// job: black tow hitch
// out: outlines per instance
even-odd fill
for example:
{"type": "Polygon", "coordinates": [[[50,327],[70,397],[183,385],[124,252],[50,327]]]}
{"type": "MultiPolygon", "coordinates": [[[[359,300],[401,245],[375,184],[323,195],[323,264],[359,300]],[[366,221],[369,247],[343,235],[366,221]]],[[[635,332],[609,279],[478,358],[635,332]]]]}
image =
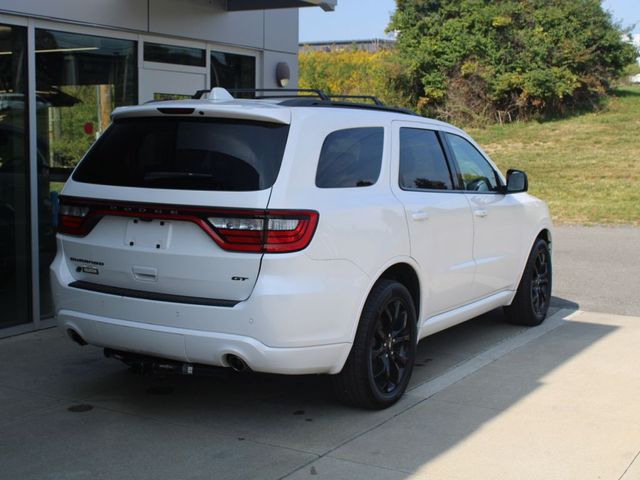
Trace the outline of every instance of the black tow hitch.
{"type": "Polygon", "coordinates": [[[162,374],[193,375],[218,375],[228,369],[223,368],[183,362],[128,352],[114,350],[109,348],[104,348],[104,354],[106,358],[113,358],[121,361],[130,367],[136,373],[145,375],[162,374]]]}

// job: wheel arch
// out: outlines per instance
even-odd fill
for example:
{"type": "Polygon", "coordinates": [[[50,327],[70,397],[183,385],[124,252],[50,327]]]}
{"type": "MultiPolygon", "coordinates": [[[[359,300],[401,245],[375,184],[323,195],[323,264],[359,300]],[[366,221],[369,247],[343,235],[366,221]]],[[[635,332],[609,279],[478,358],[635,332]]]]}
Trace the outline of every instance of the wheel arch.
{"type": "Polygon", "coordinates": [[[537,228],[538,233],[537,234],[528,245],[526,252],[524,254],[518,274],[518,275],[513,286],[513,293],[506,305],[511,305],[512,302],[516,294],[516,291],[523,275],[529,255],[534,245],[538,239],[543,239],[548,245],[553,259],[552,248],[553,236],[551,227],[545,225],[537,228]]]}
{"type": "Polygon", "coordinates": [[[374,283],[374,285],[381,279],[394,280],[406,287],[410,294],[411,295],[416,313],[416,322],[420,317],[421,298],[420,287],[420,283],[419,278],[415,269],[413,266],[405,262],[400,262],[390,266],[381,273],[374,283]]]}
{"type": "Polygon", "coordinates": [[[545,240],[550,247],[551,249],[552,241],[552,234],[549,228],[543,228],[543,229],[539,231],[538,235],[536,236],[536,240],[541,239],[545,240]]]}

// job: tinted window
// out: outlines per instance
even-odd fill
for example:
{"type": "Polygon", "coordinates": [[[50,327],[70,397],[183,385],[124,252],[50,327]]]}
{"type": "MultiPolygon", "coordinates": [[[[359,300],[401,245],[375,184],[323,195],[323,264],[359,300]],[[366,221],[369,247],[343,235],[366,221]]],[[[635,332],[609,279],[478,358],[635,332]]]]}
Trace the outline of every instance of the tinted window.
{"type": "Polygon", "coordinates": [[[376,182],[380,173],[383,149],[384,128],[380,127],[356,128],[337,131],[328,135],[323,144],[318,165],[316,177],[316,186],[323,188],[341,188],[370,186],[376,182]]]}
{"type": "Polygon", "coordinates": [[[246,191],[270,188],[275,181],[280,167],[289,129],[288,125],[246,121],[173,118],[136,118],[116,121],[99,139],[73,175],[75,181],[120,186],[196,190],[246,191]]]}
{"type": "Polygon", "coordinates": [[[144,60],[154,62],[204,67],[206,65],[205,58],[205,50],[203,49],[175,46],[166,45],[144,42],[144,60]]]}
{"type": "Polygon", "coordinates": [[[492,167],[477,149],[469,142],[465,139],[456,135],[450,134],[446,134],[447,139],[461,172],[465,190],[485,192],[496,191],[498,188],[498,182],[496,174],[492,167]]]}
{"type": "Polygon", "coordinates": [[[401,188],[406,189],[453,189],[452,180],[445,156],[435,132],[428,130],[409,128],[400,128],[400,166],[399,183],[401,188]]]}

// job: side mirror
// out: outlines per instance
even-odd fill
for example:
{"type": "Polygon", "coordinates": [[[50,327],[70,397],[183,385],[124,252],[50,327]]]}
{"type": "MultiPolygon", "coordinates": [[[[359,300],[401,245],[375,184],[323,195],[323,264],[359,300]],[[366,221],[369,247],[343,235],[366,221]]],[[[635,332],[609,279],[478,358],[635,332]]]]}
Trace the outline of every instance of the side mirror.
{"type": "Polygon", "coordinates": [[[520,170],[510,169],[507,173],[507,177],[506,194],[515,193],[526,192],[528,189],[528,178],[526,173],[520,170]]]}

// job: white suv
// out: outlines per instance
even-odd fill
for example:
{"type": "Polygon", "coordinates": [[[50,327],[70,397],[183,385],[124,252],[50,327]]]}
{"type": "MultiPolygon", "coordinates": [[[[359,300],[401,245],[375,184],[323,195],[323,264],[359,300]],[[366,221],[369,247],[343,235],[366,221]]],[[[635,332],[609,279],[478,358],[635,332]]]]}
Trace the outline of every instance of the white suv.
{"type": "Polygon", "coordinates": [[[129,363],[192,373],[207,366],[286,374],[331,374],[340,396],[354,405],[379,409],[395,403],[406,390],[413,365],[419,339],[503,305],[510,320],[532,326],[544,321],[550,302],[552,221],[545,203],[527,193],[527,177],[522,171],[509,171],[506,180],[480,147],[462,129],[385,106],[333,101],[320,92],[318,97],[236,99],[220,88],[199,99],[151,103],[114,110],[113,123],[81,161],[62,191],[57,254],[51,270],[58,325],[77,343],[105,347],[105,353],[129,363]]]}

